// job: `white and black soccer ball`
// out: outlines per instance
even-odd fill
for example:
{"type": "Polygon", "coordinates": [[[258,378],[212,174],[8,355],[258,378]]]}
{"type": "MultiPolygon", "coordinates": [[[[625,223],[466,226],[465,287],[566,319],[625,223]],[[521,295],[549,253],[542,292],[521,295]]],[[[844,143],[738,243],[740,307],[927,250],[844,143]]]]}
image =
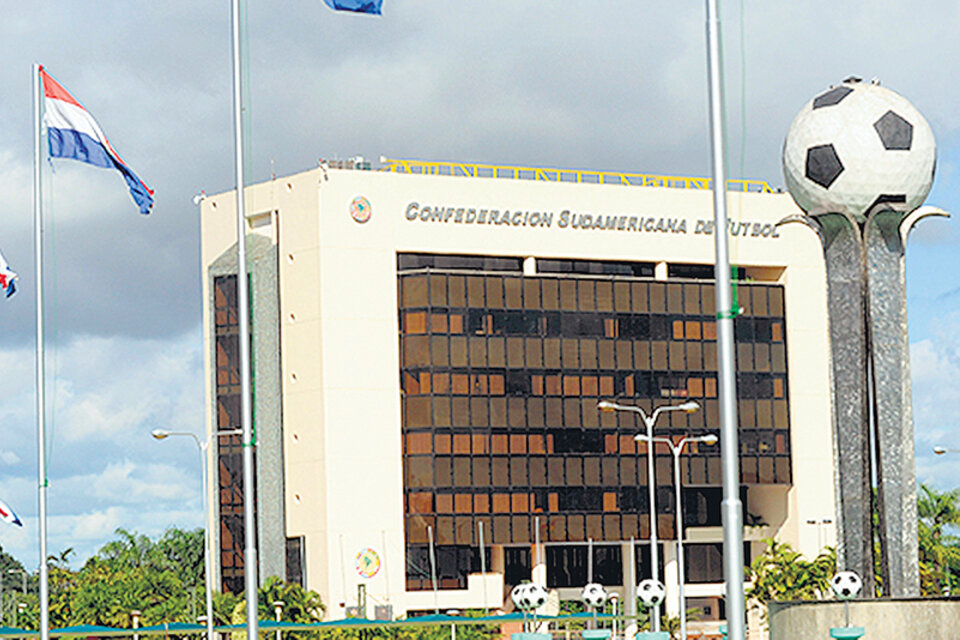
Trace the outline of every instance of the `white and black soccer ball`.
{"type": "Polygon", "coordinates": [[[603,607],[607,600],[608,595],[603,586],[597,583],[588,583],[583,589],[581,593],[581,599],[586,605],[592,608],[598,608],[603,607]]]}
{"type": "Polygon", "coordinates": [[[919,111],[902,96],[874,82],[863,82],[855,78],[849,78],[817,96],[802,108],[791,124],[783,146],[782,161],[785,180],[790,193],[800,208],[810,215],[845,213],[861,221],[874,212],[885,209],[908,213],[922,204],[931,188],[936,162],[936,146],[931,128],[919,111]]]}
{"type": "Polygon", "coordinates": [[[863,582],[857,573],[850,571],[841,571],[834,576],[831,581],[831,586],[838,599],[845,600],[850,600],[856,598],[862,590],[863,582]]]}
{"type": "Polygon", "coordinates": [[[531,583],[524,583],[514,586],[511,592],[511,599],[517,609],[522,611],[526,611],[527,595],[527,590],[531,583]]]}
{"type": "Polygon", "coordinates": [[[546,604],[548,593],[541,585],[533,583],[524,583],[514,587],[511,592],[511,599],[518,610],[525,612],[530,612],[546,604]]]}
{"type": "Polygon", "coordinates": [[[638,584],[637,591],[637,595],[642,605],[646,608],[654,608],[660,605],[663,601],[665,597],[665,587],[660,581],[652,579],[644,579],[638,584]]]}
{"type": "Polygon", "coordinates": [[[547,601],[548,593],[544,587],[536,583],[531,583],[526,585],[526,589],[523,597],[526,610],[531,611],[539,608],[545,605],[547,601]]]}

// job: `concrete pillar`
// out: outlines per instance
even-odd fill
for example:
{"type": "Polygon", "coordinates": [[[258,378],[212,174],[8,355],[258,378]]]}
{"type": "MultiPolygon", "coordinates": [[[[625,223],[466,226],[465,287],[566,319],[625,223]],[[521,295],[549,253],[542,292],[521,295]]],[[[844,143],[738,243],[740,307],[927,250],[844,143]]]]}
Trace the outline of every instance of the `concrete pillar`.
{"type": "Polygon", "coordinates": [[[547,583],[547,569],[546,564],[545,551],[542,545],[538,546],[534,543],[531,547],[531,560],[532,566],[531,581],[542,586],[546,587],[547,583]]]}
{"type": "Polygon", "coordinates": [[[503,574],[505,573],[505,554],[503,545],[490,545],[491,563],[489,569],[491,572],[503,574]]]}
{"type": "Polygon", "coordinates": [[[523,275],[528,276],[537,275],[536,262],[536,258],[532,257],[526,257],[523,262],[523,275]]]}

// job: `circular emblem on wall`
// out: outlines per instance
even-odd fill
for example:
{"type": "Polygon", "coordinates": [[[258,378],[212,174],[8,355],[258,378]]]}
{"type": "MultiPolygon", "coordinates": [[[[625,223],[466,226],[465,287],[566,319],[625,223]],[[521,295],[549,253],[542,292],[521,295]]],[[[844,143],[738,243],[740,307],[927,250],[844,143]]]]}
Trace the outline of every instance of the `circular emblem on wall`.
{"type": "Polygon", "coordinates": [[[378,572],[380,568],[380,560],[377,552],[373,549],[368,547],[360,551],[355,558],[355,564],[357,572],[361,577],[368,578],[374,577],[378,572]]]}
{"type": "Polygon", "coordinates": [[[357,196],[351,201],[349,209],[351,217],[358,223],[365,223],[372,217],[372,208],[369,201],[364,196],[357,196]]]}

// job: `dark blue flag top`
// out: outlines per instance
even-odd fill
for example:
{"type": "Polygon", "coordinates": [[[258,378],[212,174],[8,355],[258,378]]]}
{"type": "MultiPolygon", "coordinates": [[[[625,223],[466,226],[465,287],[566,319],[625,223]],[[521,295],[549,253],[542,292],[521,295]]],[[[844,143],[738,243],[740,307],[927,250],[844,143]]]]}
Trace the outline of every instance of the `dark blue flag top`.
{"type": "Polygon", "coordinates": [[[327,5],[334,10],[347,11],[379,15],[381,14],[381,10],[382,0],[323,0],[327,5]]]}

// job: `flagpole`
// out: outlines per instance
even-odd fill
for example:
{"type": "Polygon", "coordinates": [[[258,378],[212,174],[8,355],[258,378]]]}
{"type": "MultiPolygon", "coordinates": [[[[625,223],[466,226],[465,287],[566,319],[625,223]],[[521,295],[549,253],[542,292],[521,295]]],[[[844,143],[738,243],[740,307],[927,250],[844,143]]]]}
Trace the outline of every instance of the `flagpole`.
{"type": "Polygon", "coordinates": [[[731,640],[745,640],[745,608],[743,578],[743,555],[742,506],[739,494],[739,456],[733,322],[739,310],[732,309],[726,200],[724,109],[719,13],[716,0],[706,0],[707,59],[708,69],[713,198],[714,202],[715,265],[718,354],[718,378],[721,428],[720,439],[722,465],[723,497],[721,510],[723,529],[723,560],[726,591],[727,637],[731,640]]]}
{"type": "Polygon", "coordinates": [[[243,41],[242,27],[245,16],[245,0],[232,0],[233,100],[235,142],[236,201],[237,205],[236,216],[238,247],[237,285],[238,299],[238,319],[241,390],[241,423],[243,452],[244,572],[248,640],[258,640],[258,627],[256,530],[254,516],[254,509],[256,497],[254,474],[254,445],[252,427],[250,357],[249,307],[246,256],[246,237],[243,121],[242,49],[243,41]]]}
{"type": "Polygon", "coordinates": [[[43,94],[40,74],[41,66],[34,62],[33,69],[34,118],[34,174],[33,178],[35,238],[36,321],[36,384],[38,463],[39,569],[40,640],[49,640],[49,610],[47,552],[47,513],[46,500],[47,482],[45,444],[45,380],[43,294],[43,241],[41,176],[42,158],[42,108],[43,94]]]}

